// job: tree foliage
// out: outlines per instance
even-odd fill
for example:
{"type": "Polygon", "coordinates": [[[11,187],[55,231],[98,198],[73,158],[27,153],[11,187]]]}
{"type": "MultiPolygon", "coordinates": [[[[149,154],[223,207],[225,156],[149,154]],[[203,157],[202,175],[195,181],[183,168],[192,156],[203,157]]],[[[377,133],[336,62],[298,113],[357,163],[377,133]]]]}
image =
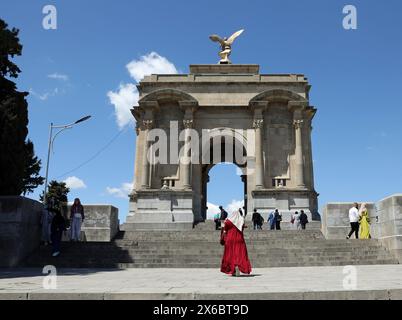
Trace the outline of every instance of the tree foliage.
{"type": "MultiPolygon", "coordinates": [[[[49,184],[47,194],[47,203],[48,203],[50,207],[56,208],[61,210],[64,205],[67,204],[68,200],[68,194],[71,190],[67,187],[65,182],[59,182],[55,180],[52,180],[49,184]]],[[[44,193],[43,191],[40,197],[40,201],[44,201],[44,193]]]]}
{"type": "Polygon", "coordinates": [[[43,178],[38,175],[41,167],[41,161],[35,156],[32,141],[27,141],[28,129],[28,105],[26,100],[27,92],[21,92],[17,91],[15,83],[7,78],[17,78],[20,71],[18,67],[11,59],[17,56],[21,55],[22,49],[18,36],[19,30],[14,28],[10,30],[5,22],[0,19],[0,195],[16,195],[25,194],[31,192],[38,186],[43,184],[43,178]]]}

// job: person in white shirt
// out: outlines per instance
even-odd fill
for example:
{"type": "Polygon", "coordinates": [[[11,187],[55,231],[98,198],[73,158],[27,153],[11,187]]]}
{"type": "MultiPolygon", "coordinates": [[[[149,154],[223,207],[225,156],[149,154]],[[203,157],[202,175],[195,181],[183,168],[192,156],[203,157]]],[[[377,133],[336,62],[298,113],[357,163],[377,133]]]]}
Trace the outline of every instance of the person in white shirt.
{"type": "Polygon", "coordinates": [[[301,228],[300,220],[300,216],[297,210],[292,216],[291,219],[291,223],[293,224],[293,228],[296,230],[300,230],[301,228]]]}
{"type": "Polygon", "coordinates": [[[357,238],[358,240],[359,228],[359,216],[358,203],[354,203],[353,207],[349,209],[349,219],[351,227],[351,231],[350,232],[346,238],[349,240],[353,233],[355,233],[356,240],[357,238]]]}

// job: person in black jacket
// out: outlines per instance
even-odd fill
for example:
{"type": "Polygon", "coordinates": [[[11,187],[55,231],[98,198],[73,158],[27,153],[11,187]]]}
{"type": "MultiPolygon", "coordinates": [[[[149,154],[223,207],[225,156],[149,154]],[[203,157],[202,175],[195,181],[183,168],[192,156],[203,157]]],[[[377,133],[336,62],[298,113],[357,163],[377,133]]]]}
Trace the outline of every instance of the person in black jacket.
{"type": "Polygon", "coordinates": [[[52,250],[52,255],[53,257],[57,257],[60,253],[60,246],[63,233],[66,229],[66,225],[64,217],[61,214],[60,210],[56,209],[52,209],[55,214],[55,215],[52,221],[51,228],[52,250]]]}
{"type": "Polygon", "coordinates": [[[218,222],[220,227],[222,228],[223,226],[223,222],[227,219],[228,215],[228,214],[221,205],[220,207],[219,205],[220,213],[219,220],[218,222]]]}
{"type": "Polygon", "coordinates": [[[257,212],[257,209],[254,209],[253,215],[252,218],[254,229],[255,230],[260,229],[258,230],[262,230],[263,219],[260,213],[257,212]]]}
{"type": "Polygon", "coordinates": [[[274,216],[275,218],[275,224],[276,230],[281,230],[280,224],[281,224],[282,219],[282,215],[280,214],[278,209],[276,209],[275,212],[274,216]]]}
{"type": "Polygon", "coordinates": [[[224,210],[222,206],[219,206],[220,211],[221,215],[220,216],[220,220],[223,221],[227,219],[228,215],[228,213],[224,210]]]}
{"type": "Polygon", "coordinates": [[[306,229],[306,225],[308,222],[308,217],[305,213],[304,210],[301,210],[300,217],[299,216],[301,226],[304,231],[306,229]]]}

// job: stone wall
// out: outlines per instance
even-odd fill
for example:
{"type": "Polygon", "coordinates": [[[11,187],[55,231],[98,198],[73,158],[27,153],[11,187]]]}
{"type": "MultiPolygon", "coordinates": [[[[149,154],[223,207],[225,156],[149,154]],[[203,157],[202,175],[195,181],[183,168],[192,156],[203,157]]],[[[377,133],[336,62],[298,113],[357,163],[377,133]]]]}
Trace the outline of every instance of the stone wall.
{"type": "MultiPolygon", "coordinates": [[[[329,203],[324,206],[321,211],[321,224],[322,232],[327,239],[345,239],[348,234],[350,230],[349,213],[349,209],[353,206],[353,202],[340,202],[336,203],[329,203]]],[[[374,203],[366,203],[367,208],[372,221],[375,221],[376,211],[374,203]]]]}
{"type": "Polygon", "coordinates": [[[17,196],[0,196],[0,267],[12,267],[16,266],[39,246],[41,238],[41,228],[40,224],[43,207],[42,203],[28,198],[17,196]]]}
{"type": "MultiPolygon", "coordinates": [[[[119,230],[118,210],[116,207],[109,205],[103,205],[98,204],[94,205],[84,205],[85,219],[81,229],[81,241],[94,241],[107,242],[112,240],[116,235],[119,230]]],[[[64,216],[69,218],[69,214],[71,207],[69,204],[68,208],[64,209],[64,216]]],[[[63,239],[68,241],[68,236],[67,239],[63,239]]],[[[66,235],[69,235],[68,231],[66,235]]]]}
{"type": "MultiPolygon", "coordinates": [[[[389,250],[390,250],[399,261],[402,262],[402,194],[396,194],[381,200],[376,203],[368,203],[367,206],[371,220],[371,234],[372,238],[381,240],[382,244],[389,250]]],[[[354,203],[327,203],[321,211],[322,217],[322,232],[327,239],[344,239],[350,230],[350,225],[348,216],[348,212],[354,203]]]]}
{"type": "Polygon", "coordinates": [[[385,247],[387,247],[402,264],[402,194],[396,194],[381,200],[377,204],[377,210],[378,222],[373,224],[372,231],[373,237],[380,239],[385,247]]]}

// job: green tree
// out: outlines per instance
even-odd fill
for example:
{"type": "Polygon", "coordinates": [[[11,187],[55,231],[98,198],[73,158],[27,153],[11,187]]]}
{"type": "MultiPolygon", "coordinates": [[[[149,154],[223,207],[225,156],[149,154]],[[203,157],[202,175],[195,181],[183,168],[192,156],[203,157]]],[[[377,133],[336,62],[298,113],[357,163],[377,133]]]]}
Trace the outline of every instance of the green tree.
{"type": "MultiPolygon", "coordinates": [[[[71,190],[67,187],[65,182],[59,182],[55,180],[52,180],[49,184],[47,193],[46,197],[47,199],[47,203],[48,203],[50,207],[56,208],[61,210],[63,206],[67,204],[68,200],[68,194],[71,190]]],[[[44,202],[44,193],[43,191],[40,197],[40,201],[44,202]]]]}
{"type": "Polygon", "coordinates": [[[28,129],[28,105],[25,97],[29,94],[26,92],[21,92],[17,91],[16,84],[7,78],[17,78],[20,70],[16,64],[11,61],[12,57],[21,55],[22,49],[18,36],[19,30],[14,28],[10,30],[5,22],[0,19],[0,149],[0,195],[16,195],[25,194],[31,192],[38,186],[43,184],[43,178],[39,176],[41,161],[35,156],[32,141],[27,141],[28,129]]]}
{"type": "Polygon", "coordinates": [[[39,175],[39,173],[41,166],[41,161],[35,155],[34,151],[34,147],[32,141],[28,139],[25,151],[26,151],[25,156],[26,159],[25,172],[23,179],[23,189],[22,193],[25,195],[28,193],[32,193],[36,187],[44,183],[44,178],[39,175]]]}

